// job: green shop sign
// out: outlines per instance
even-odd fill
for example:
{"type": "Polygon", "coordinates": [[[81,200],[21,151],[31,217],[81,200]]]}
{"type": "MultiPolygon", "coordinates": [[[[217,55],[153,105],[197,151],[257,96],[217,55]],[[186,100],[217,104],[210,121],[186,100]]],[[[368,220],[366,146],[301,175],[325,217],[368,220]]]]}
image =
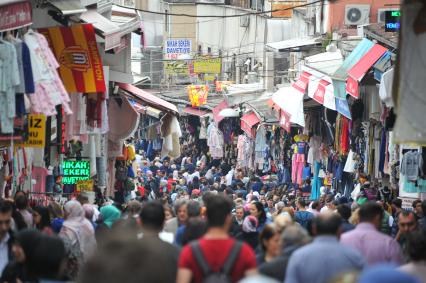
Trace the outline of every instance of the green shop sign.
{"type": "Polygon", "coordinates": [[[63,170],[64,174],[63,179],[63,184],[76,184],[78,181],[83,180],[89,180],[90,178],[90,165],[89,161],[64,161],[63,164],[63,170]]]}

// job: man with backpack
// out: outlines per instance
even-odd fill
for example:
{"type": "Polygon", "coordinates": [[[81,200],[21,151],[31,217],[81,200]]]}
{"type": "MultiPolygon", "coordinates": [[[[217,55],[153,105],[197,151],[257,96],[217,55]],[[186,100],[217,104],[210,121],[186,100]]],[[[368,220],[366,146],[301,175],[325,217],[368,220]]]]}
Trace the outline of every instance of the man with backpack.
{"type": "Polygon", "coordinates": [[[203,238],[188,245],[183,248],[180,257],[178,267],[177,283],[212,283],[216,282],[225,283],[237,282],[246,276],[252,275],[257,273],[256,266],[256,260],[254,252],[248,245],[239,242],[229,236],[228,232],[232,222],[231,209],[232,211],[232,202],[225,195],[212,195],[207,197],[205,201],[208,226],[207,232],[203,238]]]}

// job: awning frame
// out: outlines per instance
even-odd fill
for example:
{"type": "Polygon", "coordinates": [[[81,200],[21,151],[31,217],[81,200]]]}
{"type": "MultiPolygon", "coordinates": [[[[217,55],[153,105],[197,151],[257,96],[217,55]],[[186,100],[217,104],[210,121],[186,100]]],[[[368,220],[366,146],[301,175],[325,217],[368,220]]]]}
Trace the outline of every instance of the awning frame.
{"type": "Polygon", "coordinates": [[[128,96],[133,97],[133,99],[140,101],[142,105],[146,104],[163,111],[172,113],[176,115],[179,113],[177,107],[173,104],[141,89],[129,84],[117,83],[117,86],[120,88],[121,92],[128,96]]]}

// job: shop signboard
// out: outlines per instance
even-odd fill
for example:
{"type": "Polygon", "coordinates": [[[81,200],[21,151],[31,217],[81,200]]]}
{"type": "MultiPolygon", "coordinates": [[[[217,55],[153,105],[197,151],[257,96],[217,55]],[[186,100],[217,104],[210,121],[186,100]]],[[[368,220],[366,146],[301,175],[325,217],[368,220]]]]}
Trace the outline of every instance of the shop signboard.
{"type": "Polygon", "coordinates": [[[89,180],[90,178],[90,163],[89,161],[85,161],[79,160],[80,161],[71,160],[67,160],[62,163],[63,170],[63,184],[77,184],[78,181],[85,180],[89,180]]]}
{"type": "Polygon", "coordinates": [[[82,192],[93,191],[93,189],[94,183],[92,179],[88,179],[90,180],[81,180],[77,181],[76,186],[76,191],[78,192],[82,192]]]}
{"type": "Polygon", "coordinates": [[[194,73],[202,73],[213,74],[217,74],[221,73],[221,59],[219,58],[207,58],[203,59],[198,59],[194,61],[194,73]]]}
{"type": "Polygon", "coordinates": [[[165,57],[166,59],[175,60],[191,59],[192,45],[192,40],[188,39],[168,39],[165,43],[165,57]]]}
{"type": "Polygon", "coordinates": [[[400,22],[401,12],[399,11],[385,11],[385,31],[388,32],[397,32],[400,28],[400,22]]]}
{"type": "Polygon", "coordinates": [[[29,114],[28,117],[28,139],[22,144],[26,147],[44,148],[45,146],[46,122],[46,116],[42,114],[29,114]]]}
{"type": "Polygon", "coordinates": [[[206,85],[192,85],[187,87],[188,94],[190,103],[192,107],[198,107],[206,104],[208,95],[209,87],[206,85]]]}
{"type": "Polygon", "coordinates": [[[70,93],[106,93],[106,88],[101,57],[98,50],[93,24],[79,24],[68,27],[58,27],[44,28],[37,30],[46,37],[53,52],[60,65],[59,69],[59,73],[66,89],[70,93]]]}
{"type": "Polygon", "coordinates": [[[187,62],[182,60],[178,60],[180,61],[166,61],[165,64],[165,73],[166,75],[170,75],[189,76],[190,74],[189,67],[187,62]]]}
{"type": "Polygon", "coordinates": [[[0,30],[1,32],[15,29],[31,25],[32,21],[31,11],[32,11],[30,3],[26,1],[22,1],[17,3],[11,3],[0,7],[0,30]]]}

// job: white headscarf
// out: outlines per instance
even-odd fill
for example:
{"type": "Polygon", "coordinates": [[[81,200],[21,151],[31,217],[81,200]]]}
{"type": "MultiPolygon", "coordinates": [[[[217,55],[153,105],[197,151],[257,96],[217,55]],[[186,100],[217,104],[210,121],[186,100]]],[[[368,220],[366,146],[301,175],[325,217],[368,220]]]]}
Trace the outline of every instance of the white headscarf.
{"type": "Polygon", "coordinates": [[[65,204],[64,208],[66,215],[66,219],[63,224],[63,228],[61,229],[60,236],[67,238],[71,241],[72,244],[79,243],[80,249],[84,256],[84,259],[86,259],[92,255],[96,248],[96,242],[93,224],[85,218],[84,209],[78,201],[72,200],[65,204]]]}

